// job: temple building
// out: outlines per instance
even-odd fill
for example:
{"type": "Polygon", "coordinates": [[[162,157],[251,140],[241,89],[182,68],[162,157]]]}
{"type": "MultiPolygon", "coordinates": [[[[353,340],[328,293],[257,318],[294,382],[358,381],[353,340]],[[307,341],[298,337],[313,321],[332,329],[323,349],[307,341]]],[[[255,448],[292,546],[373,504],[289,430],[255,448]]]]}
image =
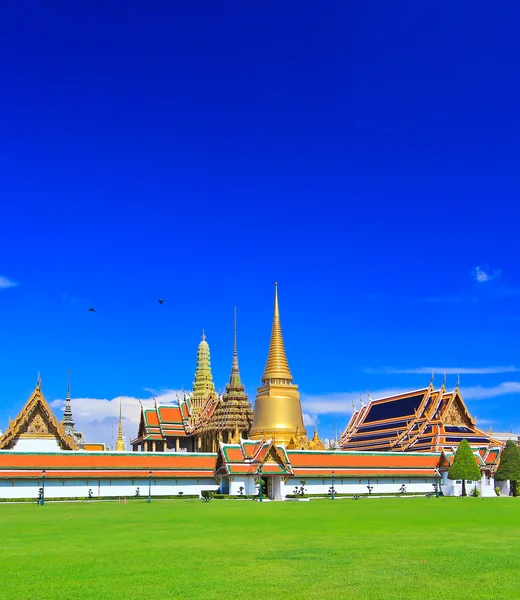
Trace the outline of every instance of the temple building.
{"type": "Polygon", "coordinates": [[[0,498],[75,498],[111,498],[140,494],[140,489],[148,488],[150,496],[165,497],[200,494],[206,490],[235,495],[259,495],[262,489],[269,500],[282,500],[300,495],[435,493],[459,496],[462,482],[449,480],[448,472],[460,440],[468,439],[482,476],[473,484],[482,496],[495,496],[495,485],[504,496],[508,491],[508,482],[493,481],[503,445],[500,440],[478,428],[463,400],[458,386],[449,392],[444,383],[436,390],[432,380],[427,388],[375,400],[355,410],[337,449],[325,449],[316,430],[310,441],[305,429],[299,392],[290,371],[281,330],[277,285],[274,297],[274,313],[267,361],[252,411],[239,372],[235,313],[231,373],[224,395],[216,394],[211,371],[210,350],[204,333],[198,347],[193,392],[178,399],[177,403],[141,409],[138,437],[131,442],[133,452],[125,451],[121,400],[116,451],[108,451],[103,444],[87,444],[76,430],[72,414],[69,382],[62,422],[56,418],[41,391],[41,378],[25,405],[0,438],[0,498]]]}
{"type": "Polygon", "coordinates": [[[501,447],[501,442],[476,426],[476,421],[470,414],[457,385],[453,391],[446,390],[444,381],[439,389],[434,389],[433,378],[430,385],[426,388],[390,397],[372,400],[354,412],[348,425],[341,438],[340,445],[343,450],[412,451],[441,451],[452,452],[458,445],[462,439],[467,439],[472,447],[489,451],[501,447]]]}
{"type": "MultiPolygon", "coordinates": [[[[0,439],[0,450],[14,450],[20,452],[26,451],[33,452],[53,452],[67,450],[79,450],[80,446],[73,432],[74,423],[72,423],[72,429],[66,430],[65,425],[57,419],[42,393],[41,388],[41,379],[38,375],[36,388],[14,421],[10,421],[9,426],[0,439]]],[[[70,408],[70,393],[69,398],[69,410],[70,408]]]]}
{"type": "Polygon", "coordinates": [[[226,386],[226,391],[221,397],[216,393],[211,370],[210,349],[204,333],[198,347],[196,371],[191,395],[183,394],[176,405],[156,405],[149,409],[142,408],[138,436],[131,443],[134,450],[165,452],[169,450],[191,452],[216,452],[220,441],[229,442],[248,436],[253,419],[253,412],[240,377],[238,361],[235,310],[234,321],[234,339],[232,364],[229,382],[226,386]]]}

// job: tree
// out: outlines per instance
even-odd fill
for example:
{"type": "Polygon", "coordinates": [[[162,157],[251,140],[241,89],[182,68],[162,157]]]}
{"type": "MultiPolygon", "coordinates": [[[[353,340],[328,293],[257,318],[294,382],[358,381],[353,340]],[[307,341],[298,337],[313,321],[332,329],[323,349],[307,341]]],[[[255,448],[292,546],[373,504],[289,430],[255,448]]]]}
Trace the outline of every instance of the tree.
{"type": "Polygon", "coordinates": [[[480,470],[467,439],[463,439],[459,444],[453,463],[450,468],[448,474],[448,478],[452,480],[462,479],[462,496],[466,496],[466,488],[465,484],[466,480],[475,481],[480,480],[481,475],[480,470]]]}
{"type": "Polygon", "coordinates": [[[500,463],[495,475],[495,480],[500,481],[505,481],[509,480],[511,483],[512,496],[517,496],[517,481],[520,481],[520,450],[513,440],[508,440],[500,456],[500,463]]]}

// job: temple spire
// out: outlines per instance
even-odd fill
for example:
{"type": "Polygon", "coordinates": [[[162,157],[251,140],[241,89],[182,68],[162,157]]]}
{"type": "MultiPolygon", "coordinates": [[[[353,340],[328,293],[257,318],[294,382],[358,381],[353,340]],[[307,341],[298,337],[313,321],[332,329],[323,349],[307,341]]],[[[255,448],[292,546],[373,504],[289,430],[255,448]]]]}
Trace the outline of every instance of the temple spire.
{"type": "Polygon", "coordinates": [[[198,346],[197,357],[197,364],[193,386],[193,393],[191,397],[192,413],[194,417],[197,417],[210,396],[215,396],[215,388],[212,377],[210,355],[210,349],[206,340],[206,336],[203,329],[202,338],[198,346]]]}
{"type": "Polygon", "coordinates": [[[118,435],[115,447],[115,451],[125,451],[125,447],[123,437],[122,413],[122,399],[120,396],[120,411],[119,420],[118,435]]]}
{"type": "Polygon", "coordinates": [[[226,387],[227,393],[235,391],[239,393],[244,394],[244,386],[241,384],[238,361],[237,343],[236,306],[234,309],[234,337],[233,352],[232,365],[229,383],[226,387]]]}
{"type": "Polygon", "coordinates": [[[273,320],[270,344],[266,366],[262,378],[262,382],[266,384],[269,380],[278,379],[290,384],[293,378],[289,368],[284,346],[280,320],[278,297],[278,284],[275,282],[274,315],[273,320]]]}
{"type": "Polygon", "coordinates": [[[73,434],[75,424],[72,413],[71,404],[70,381],[70,369],[68,372],[68,379],[67,392],[64,411],[63,412],[62,424],[64,425],[65,430],[69,435],[73,434]]]}

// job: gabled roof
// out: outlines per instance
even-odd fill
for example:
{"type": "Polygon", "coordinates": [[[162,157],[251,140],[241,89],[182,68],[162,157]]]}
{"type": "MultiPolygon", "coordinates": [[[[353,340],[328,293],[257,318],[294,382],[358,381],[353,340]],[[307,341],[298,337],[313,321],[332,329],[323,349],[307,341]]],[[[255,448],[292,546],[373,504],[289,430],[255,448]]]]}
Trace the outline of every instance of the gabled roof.
{"type": "Polygon", "coordinates": [[[220,444],[215,471],[215,476],[244,475],[274,475],[287,476],[292,474],[291,466],[287,456],[287,452],[283,446],[276,445],[272,439],[255,441],[241,439],[239,444],[220,444]]]}
{"type": "Polygon", "coordinates": [[[21,436],[38,438],[47,437],[55,437],[62,449],[67,450],[78,450],[79,446],[73,437],[67,434],[62,423],[57,419],[42,393],[39,381],[34,391],[16,418],[10,422],[9,426],[5,432],[0,438],[0,449],[12,449],[16,444],[16,442],[21,436]]]}
{"type": "Polygon", "coordinates": [[[443,386],[437,390],[431,385],[426,388],[394,396],[374,400],[354,413],[341,439],[341,448],[348,450],[438,451],[456,448],[462,439],[467,439],[471,446],[500,446],[500,442],[476,426],[475,420],[470,414],[458,389],[448,392],[443,386]]]}
{"type": "Polygon", "coordinates": [[[131,439],[131,443],[150,440],[159,441],[169,437],[188,437],[205,429],[220,401],[218,395],[214,394],[209,396],[196,418],[192,414],[190,398],[186,395],[178,400],[176,404],[160,405],[155,404],[153,408],[147,408],[141,407],[141,415],[137,439],[131,439]]]}
{"type": "MultiPolygon", "coordinates": [[[[498,467],[501,451],[501,447],[491,447],[486,446],[482,447],[471,447],[477,463],[481,468],[488,467],[492,470],[498,467]]],[[[455,452],[454,450],[448,450],[443,452],[443,456],[442,467],[450,467],[453,463],[455,452]]]]}

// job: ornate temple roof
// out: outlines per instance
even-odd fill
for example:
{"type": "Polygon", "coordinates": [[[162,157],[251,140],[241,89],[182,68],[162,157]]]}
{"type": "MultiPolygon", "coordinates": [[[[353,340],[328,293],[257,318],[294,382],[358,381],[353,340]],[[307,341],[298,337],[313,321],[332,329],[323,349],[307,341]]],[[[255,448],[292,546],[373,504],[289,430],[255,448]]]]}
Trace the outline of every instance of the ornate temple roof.
{"type": "Polygon", "coordinates": [[[215,469],[215,476],[246,475],[283,475],[287,476],[292,474],[291,466],[285,448],[276,444],[271,440],[242,440],[237,444],[220,444],[215,469]]]}
{"type": "Polygon", "coordinates": [[[38,376],[38,381],[34,391],[16,418],[10,422],[9,426],[5,432],[0,438],[0,449],[12,449],[20,437],[35,438],[55,438],[63,450],[76,450],[80,448],[73,436],[68,434],[63,425],[56,417],[47,402],[41,391],[41,380],[38,376]]]}
{"type": "Polygon", "coordinates": [[[220,444],[214,475],[219,476],[271,474],[310,478],[317,477],[363,478],[426,477],[434,477],[438,474],[442,453],[410,452],[355,452],[341,451],[287,450],[270,439],[257,441],[241,439],[238,444],[220,444]]]}
{"type": "Polygon", "coordinates": [[[471,446],[496,447],[500,448],[501,443],[490,435],[477,427],[475,420],[470,414],[457,387],[453,391],[447,392],[443,385],[437,391],[432,384],[426,388],[394,396],[373,400],[354,412],[340,442],[342,449],[353,450],[439,451],[455,449],[462,439],[467,439],[471,446]]]}
{"type": "Polygon", "coordinates": [[[234,335],[233,352],[231,372],[229,382],[226,386],[226,391],[219,400],[212,412],[211,418],[205,421],[201,421],[201,428],[205,430],[220,431],[230,431],[237,432],[237,438],[240,437],[240,433],[249,433],[253,419],[253,411],[244,387],[241,381],[238,362],[237,343],[236,312],[236,307],[234,313],[234,335]]]}

